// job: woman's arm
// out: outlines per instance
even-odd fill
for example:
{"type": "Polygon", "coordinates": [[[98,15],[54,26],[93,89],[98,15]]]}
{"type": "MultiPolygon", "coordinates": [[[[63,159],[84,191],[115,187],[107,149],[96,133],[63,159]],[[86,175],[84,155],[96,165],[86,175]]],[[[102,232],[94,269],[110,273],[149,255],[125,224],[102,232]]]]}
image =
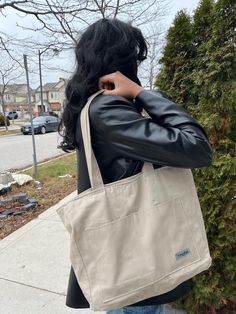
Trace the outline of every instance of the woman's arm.
{"type": "Polygon", "coordinates": [[[117,96],[98,96],[91,105],[90,112],[90,119],[92,128],[102,136],[107,145],[116,157],[125,157],[137,160],[141,160],[150,162],[154,164],[187,168],[193,168],[209,166],[212,160],[212,153],[206,133],[196,120],[191,117],[183,108],[164,97],[160,92],[141,90],[135,99],[138,106],[142,106],[147,111],[151,118],[143,117],[134,104],[123,97],[117,96]]]}

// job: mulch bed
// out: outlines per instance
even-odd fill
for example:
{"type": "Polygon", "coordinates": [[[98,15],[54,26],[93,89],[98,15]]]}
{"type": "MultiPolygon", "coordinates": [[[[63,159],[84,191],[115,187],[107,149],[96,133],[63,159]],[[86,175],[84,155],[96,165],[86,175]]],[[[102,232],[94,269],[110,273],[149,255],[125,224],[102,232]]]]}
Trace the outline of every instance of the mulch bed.
{"type": "MultiPolygon", "coordinates": [[[[0,200],[3,200],[12,196],[16,194],[25,193],[31,198],[36,198],[37,202],[36,206],[30,210],[20,215],[12,215],[5,218],[0,218],[0,239],[2,239],[27,223],[33,219],[37,218],[40,214],[52,206],[58,203],[62,199],[71,193],[76,190],[76,177],[70,178],[65,178],[58,180],[58,182],[52,186],[43,186],[41,189],[37,190],[35,182],[31,182],[23,186],[12,186],[11,190],[5,196],[0,196],[0,200]]],[[[19,210],[22,205],[18,201],[8,206],[9,205],[5,205],[0,207],[0,213],[9,208],[13,206],[19,210]]]]}

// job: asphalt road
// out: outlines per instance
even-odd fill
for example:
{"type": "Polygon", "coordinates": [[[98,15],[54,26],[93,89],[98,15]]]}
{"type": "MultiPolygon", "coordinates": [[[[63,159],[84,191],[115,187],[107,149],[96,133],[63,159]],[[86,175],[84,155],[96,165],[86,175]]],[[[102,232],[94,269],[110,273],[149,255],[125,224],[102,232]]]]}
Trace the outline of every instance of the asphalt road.
{"type": "MultiPolygon", "coordinates": [[[[32,135],[16,135],[14,136],[0,136],[0,172],[8,170],[14,170],[23,168],[29,166],[33,164],[33,154],[32,135]]],[[[56,148],[60,141],[60,138],[57,132],[51,132],[53,133],[39,134],[35,135],[36,153],[37,161],[43,161],[49,158],[63,154],[62,150],[56,148]]]]}

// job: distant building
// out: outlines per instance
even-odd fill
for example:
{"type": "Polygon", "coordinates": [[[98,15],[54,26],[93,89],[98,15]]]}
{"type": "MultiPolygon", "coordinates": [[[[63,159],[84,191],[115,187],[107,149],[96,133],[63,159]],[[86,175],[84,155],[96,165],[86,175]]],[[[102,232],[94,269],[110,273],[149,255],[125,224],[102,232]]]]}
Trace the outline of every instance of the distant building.
{"type": "MultiPolygon", "coordinates": [[[[52,111],[60,115],[62,110],[63,110],[63,106],[65,102],[65,90],[67,82],[67,80],[62,78],[60,78],[58,82],[53,82],[44,84],[42,89],[43,91],[43,111],[45,112],[52,111]]],[[[42,112],[41,98],[40,85],[35,91],[35,114],[38,115],[42,112]]]]}
{"type": "MultiPolygon", "coordinates": [[[[65,91],[67,80],[62,78],[60,78],[58,82],[47,83],[43,85],[43,111],[42,108],[41,101],[41,97],[40,86],[35,90],[31,89],[31,100],[33,112],[33,116],[37,116],[44,112],[48,112],[52,111],[56,113],[60,116],[65,102],[65,91]]],[[[4,111],[17,111],[23,119],[29,112],[28,97],[27,84],[10,84],[5,87],[3,100],[4,104],[4,111]]],[[[1,97],[0,98],[0,112],[3,112],[1,97]]],[[[0,96],[3,91],[4,86],[0,84],[0,96]]]]}
{"type": "MultiPolygon", "coordinates": [[[[20,112],[24,115],[24,112],[28,112],[28,102],[27,85],[25,84],[10,84],[5,86],[4,94],[3,93],[4,105],[4,111],[15,111],[13,110],[20,112]]],[[[32,92],[31,99],[32,103],[34,103],[34,91],[35,90],[31,89],[31,94],[32,92]]],[[[4,88],[4,86],[0,84],[0,93],[2,93],[4,88]]],[[[1,100],[0,101],[0,111],[2,112],[3,110],[1,100]]]]}

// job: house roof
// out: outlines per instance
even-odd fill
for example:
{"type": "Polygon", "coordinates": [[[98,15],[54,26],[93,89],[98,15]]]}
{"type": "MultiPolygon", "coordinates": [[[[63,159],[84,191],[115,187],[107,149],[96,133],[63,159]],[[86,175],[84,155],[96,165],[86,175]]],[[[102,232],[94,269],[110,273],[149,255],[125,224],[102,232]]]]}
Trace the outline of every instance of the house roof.
{"type": "Polygon", "coordinates": [[[43,85],[43,90],[45,91],[49,91],[57,89],[56,86],[58,83],[59,82],[50,82],[52,83],[47,83],[43,85]]]}
{"type": "MultiPolygon", "coordinates": [[[[23,94],[21,93],[25,94],[27,91],[27,84],[7,84],[5,87],[5,92],[8,93],[13,94],[17,93],[18,94],[23,94]]],[[[2,91],[4,87],[4,85],[0,84],[0,91],[2,91]]]]}
{"type": "MultiPolygon", "coordinates": [[[[60,84],[63,80],[67,85],[68,80],[66,79],[60,78],[59,81],[55,82],[50,82],[43,85],[43,90],[44,92],[51,91],[57,91],[61,88],[60,84]]],[[[35,91],[38,92],[40,91],[40,87],[39,85],[35,91]]]]}

